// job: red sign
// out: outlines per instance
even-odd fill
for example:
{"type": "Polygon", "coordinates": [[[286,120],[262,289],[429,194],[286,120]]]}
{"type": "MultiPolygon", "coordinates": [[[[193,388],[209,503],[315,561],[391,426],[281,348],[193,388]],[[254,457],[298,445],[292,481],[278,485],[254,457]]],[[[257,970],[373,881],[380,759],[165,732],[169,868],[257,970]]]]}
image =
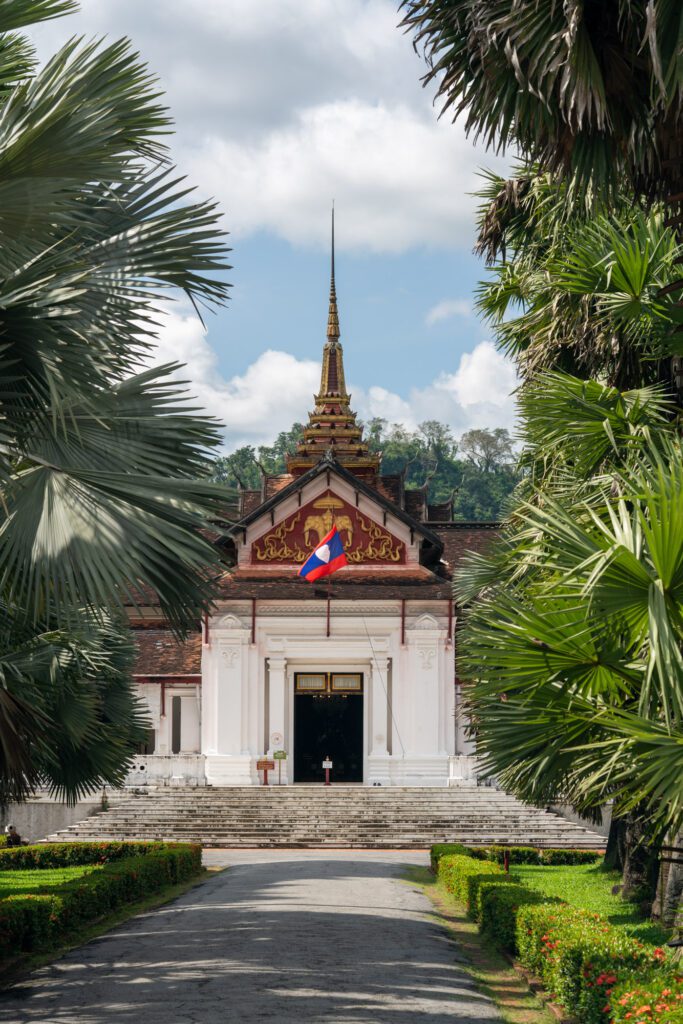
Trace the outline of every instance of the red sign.
{"type": "Polygon", "coordinates": [[[265,759],[257,760],[257,767],[256,765],[258,771],[269,771],[274,770],[275,766],[274,760],[265,759]]]}
{"type": "Polygon", "coordinates": [[[272,562],[302,564],[335,524],[340,534],[349,563],[392,564],[405,564],[405,544],[368,516],[329,490],[303,506],[276,526],[272,527],[252,544],[251,559],[253,565],[272,562]]]}

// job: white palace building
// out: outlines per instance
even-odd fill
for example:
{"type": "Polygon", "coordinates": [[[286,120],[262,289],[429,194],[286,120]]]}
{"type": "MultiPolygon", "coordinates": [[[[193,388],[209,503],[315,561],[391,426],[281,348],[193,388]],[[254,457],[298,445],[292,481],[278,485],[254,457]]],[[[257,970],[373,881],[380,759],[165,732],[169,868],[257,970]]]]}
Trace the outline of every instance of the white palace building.
{"type": "Polygon", "coordinates": [[[297,451],[288,458],[287,474],[264,478],[258,491],[242,490],[227,546],[228,562],[214,612],[187,642],[178,645],[154,606],[138,608],[131,620],[140,651],[135,676],[154,727],[129,776],[129,784],[244,786],[263,784],[258,762],[282,750],[270,782],[289,784],[322,782],[324,759],[333,761],[332,781],[367,785],[444,787],[474,780],[473,754],[459,711],[459,685],[455,675],[454,636],[457,614],[452,598],[451,574],[465,550],[482,550],[492,538],[495,524],[453,522],[451,504],[428,505],[425,490],[405,489],[403,475],[381,475],[381,457],[369,451],[346,391],[333,268],[326,341],[323,349],[320,391],[297,451]],[[311,584],[297,576],[298,569],[335,522],[342,537],[350,564],[326,580],[311,584]]]}

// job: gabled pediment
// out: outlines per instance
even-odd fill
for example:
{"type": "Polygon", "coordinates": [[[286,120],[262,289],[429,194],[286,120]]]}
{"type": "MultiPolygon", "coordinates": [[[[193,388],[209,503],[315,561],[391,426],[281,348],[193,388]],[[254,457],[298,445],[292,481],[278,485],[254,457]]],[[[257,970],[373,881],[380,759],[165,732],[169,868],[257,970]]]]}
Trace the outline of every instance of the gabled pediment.
{"type": "Polygon", "coordinates": [[[256,537],[251,544],[250,560],[252,564],[283,563],[302,564],[335,524],[341,537],[350,564],[368,563],[401,565],[406,563],[406,544],[383,524],[380,506],[360,508],[351,503],[331,486],[273,524],[267,515],[264,521],[264,532],[260,532],[258,522],[254,524],[256,537]]]}

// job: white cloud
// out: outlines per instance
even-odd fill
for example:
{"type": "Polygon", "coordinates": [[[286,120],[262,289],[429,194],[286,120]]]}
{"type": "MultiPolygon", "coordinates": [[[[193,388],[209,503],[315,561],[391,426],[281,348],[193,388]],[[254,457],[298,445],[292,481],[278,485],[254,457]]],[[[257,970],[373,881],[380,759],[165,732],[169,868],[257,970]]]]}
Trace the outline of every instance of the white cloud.
{"type": "Polygon", "coordinates": [[[466,141],[462,127],[438,120],[431,102],[433,90],[423,90],[419,80],[425,68],[405,34],[396,27],[400,18],[395,0],[206,0],[200,6],[188,0],[82,0],[80,15],[39,27],[35,34],[44,57],[73,32],[129,34],[159,77],[176,120],[177,134],[172,142],[175,159],[203,194],[217,196],[229,230],[239,238],[265,229],[291,242],[326,244],[330,199],[337,199],[340,248],[399,253],[414,245],[471,246],[477,168],[483,164],[502,168],[504,163],[466,141]]]}
{"type": "Polygon", "coordinates": [[[470,193],[475,187],[479,158],[459,127],[425,117],[406,106],[391,106],[352,99],[307,108],[299,113],[294,122],[265,133],[253,143],[213,135],[184,159],[192,180],[201,181],[204,192],[224,197],[227,224],[237,237],[267,229],[294,243],[327,245],[330,201],[334,197],[338,211],[338,247],[383,252],[401,252],[413,246],[428,244],[451,246],[464,237],[470,242],[474,230],[470,193]]]}
{"type": "Polygon", "coordinates": [[[176,376],[180,379],[190,381],[188,392],[205,411],[221,420],[225,425],[226,446],[230,449],[247,444],[269,444],[279,432],[290,428],[294,422],[305,417],[320,383],[320,364],[309,360],[299,360],[288,353],[271,349],[262,352],[243,374],[226,379],[220,373],[216,354],[207,341],[205,329],[195,315],[184,311],[165,310],[163,315],[157,341],[158,345],[150,361],[155,364],[177,361],[186,365],[176,376]]]}
{"type": "Polygon", "coordinates": [[[467,317],[471,315],[471,306],[469,301],[464,299],[447,299],[441,301],[433,306],[426,314],[425,321],[428,326],[432,326],[439,322],[456,316],[467,317]]]}
{"type": "MultiPolygon", "coordinates": [[[[228,450],[247,444],[270,444],[279,432],[289,429],[295,421],[305,421],[319,385],[320,365],[316,360],[300,360],[286,352],[270,349],[262,352],[243,374],[226,379],[221,376],[216,355],[209,345],[201,323],[195,315],[185,311],[166,310],[161,327],[153,363],[178,361],[187,364],[177,377],[192,381],[189,391],[207,411],[225,423],[225,443],[228,450]]],[[[513,427],[515,417],[513,391],[517,384],[513,365],[486,340],[462,356],[454,372],[441,374],[425,388],[413,388],[406,398],[378,385],[371,385],[366,389],[350,386],[353,406],[363,421],[377,416],[414,430],[423,421],[433,419],[449,424],[456,436],[473,427],[513,427]]]]}
{"type": "Polygon", "coordinates": [[[456,436],[469,429],[502,427],[513,429],[515,422],[515,402],[513,394],[518,382],[513,365],[488,340],[478,344],[473,350],[462,355],[458,366],[453,373],[442,373],[425,388],[412,388],[406,399],[382,388],[372,387],[366,392],[356,391],[356,405],[362,417],[380,416],[391,422],[399,422],[412,431],[422,422],[433,419],[448,424],[456,436]]]}

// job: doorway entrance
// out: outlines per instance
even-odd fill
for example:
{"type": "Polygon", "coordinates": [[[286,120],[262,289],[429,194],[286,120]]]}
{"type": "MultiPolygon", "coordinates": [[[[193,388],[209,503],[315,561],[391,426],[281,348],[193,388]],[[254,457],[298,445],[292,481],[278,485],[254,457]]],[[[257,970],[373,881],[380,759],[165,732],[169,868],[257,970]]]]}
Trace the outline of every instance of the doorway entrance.
{"type": "Polygon", "coordinates": [[[296,673],[294,703],[294,782],[325,782],[325,772],[321,763],[328,757],[333,763],[331,782],[363,782],[363,675],[359,673],[332,673],[296,673]]]}

